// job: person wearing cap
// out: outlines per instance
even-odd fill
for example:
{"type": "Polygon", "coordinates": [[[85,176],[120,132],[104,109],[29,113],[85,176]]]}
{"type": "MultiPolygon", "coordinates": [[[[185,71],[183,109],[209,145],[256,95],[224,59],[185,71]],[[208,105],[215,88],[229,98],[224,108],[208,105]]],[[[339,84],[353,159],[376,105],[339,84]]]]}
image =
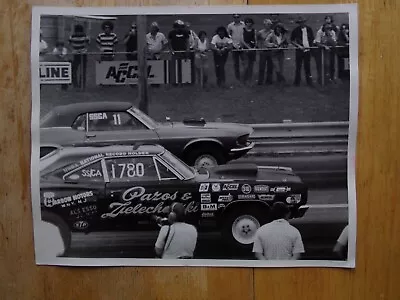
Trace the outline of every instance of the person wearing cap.
{"type": "Polygon", "coordinates": [[[182,203],[173,203],[170,208],[170,212],[168,218],[169,225],[162,226],[158,235],[155,245],[155,250],[157,257],[164,259],[188,259],[193,258],[195,249],[197,244],[198,233],[196,227],[185,222],[186,217],[185,208],[182,203]]]}
{"type": "Polygon", "coordinates": [[[272,84],[273,80],[272,77],[273,73],[273,69],[272,52],[267,49],[273,48],[274,44],[270,42],[271,36],[274,34],[272,21],[269,19],[265,19],[263,22],[264,28],[257,32],[257,37],[258,49],[266,49],[260,52],[259,66],[258,79],[258,85],[264,85],[265,69],[267,66],[267,75],[266,79],[265,84],[272,84]]]}
{"type": "Polygon", "coordinates": [[[232,40],[232,44],[233,48],[232,56],[234,64],[234,70],[236,79],[240,81],[241,76],[240,75],[240,60],[244,61],[245,57],[244,58],[244,53],[241,51],[242,47],[243,31],[245,27],[245,23],[239,19],[242,17],[238,14],[234,14],[233,16],[233,20],[232,22],[228,24],[227,29],[229,35],[232,40]]]}
{"type": "Polygon", "coordinates": [[[126,49],[126,56],[127,60],[137,60],[137,52],[138,44],[137,27],[135,23],[133,23],[129,31],[125,36],[123,41],[125,45],[126,49]]]}
{"type": "Polygon", "coordinates": [[[162,32],[160,32],[159,26],[157,22],[152,22],[150,26],[150,32],[146,34],[147,53],[148,59],[155,60],[159,60],[162,52],[163,51],[167,48],[168,42],[168,41],[165,36],[162,32]]]}
{"type": "Polygon", "coordinates": [[[292,44],[296,47],[295,56],[295,62],[296,66],[295,75],[294,85],[298,86],[300,84],[301,76],[301,67],[304,66],[305,76],[306,81],[309,86],[313,86],[310,64],[311,60],[311,48],[309,48],[313,46],[314,39],[314,35],[313,31],[310,27],[306,25],[306,21],[303,17],[299,17],[296,21],[298,25],[292,32],[290,40],[292,44]]]}
{"type": "Polygon", "coordinates": [[[273,221],[262,226],[256,231],[253,247],[253,252],[258,260],[296,260],[300,259],[301,254],[305,252],[301,235],[298,229],[291,225],[288,221],[290,214],[290,209],[284,202],[277,202],[273,204],[270,212],[273,218],[273,221]]]}
{"type": "Polygon", "coordinates": [[[118,39],[116,34],[113,32],[114,26],[114,24],[110,21],[104,21],[101,26],[103,31],[97,37],[96,41],[100,51],[102,52],[100,59],[102,61],[110,61],[114,59],[114,53],[115,47],[118,43],[118,39]]]}

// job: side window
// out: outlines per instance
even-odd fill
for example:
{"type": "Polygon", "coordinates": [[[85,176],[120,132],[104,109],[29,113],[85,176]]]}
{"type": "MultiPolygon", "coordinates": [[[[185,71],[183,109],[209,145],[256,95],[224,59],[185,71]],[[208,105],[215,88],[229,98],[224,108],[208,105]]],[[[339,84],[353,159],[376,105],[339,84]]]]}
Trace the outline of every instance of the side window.
{"type": "Polygon", "coordinates": [[[126,130],[145,129],[144,125],[135,118],[126,112],[107,112],[103,112],[89,113],[88,115],[89,131],[105,131],[122,130],[126,130]]]}
{"type": "Polygon", "coordinates": [[[72,180],[82,182],[104,181],[103,177],[103,173],[100,161],[98,161],[74,172],[65,177],[65,180],[72,180]]]}
{"type": "Polygon", "coordinates": [[[124,157],[120,158],[106,159],[106,164],[108,175],[110,182],[117,181],[119,182],[124,181],[137,181],[158,180],[157,171],[152,157],[124,157]]]}
{"type": "Polygon", "coordinates": [[[160,180],[171,180],[178,179],[176,175],[167,167],[161,163],[157,160],[156,161],[156,162],[160,178],[160,180]]]}
{"type": "Polygon", "coordinates": [[[73,123],[71,127],[76,130],[83,131],[87,130],[86,129],[86,113],[78,116],[73,123]]]}

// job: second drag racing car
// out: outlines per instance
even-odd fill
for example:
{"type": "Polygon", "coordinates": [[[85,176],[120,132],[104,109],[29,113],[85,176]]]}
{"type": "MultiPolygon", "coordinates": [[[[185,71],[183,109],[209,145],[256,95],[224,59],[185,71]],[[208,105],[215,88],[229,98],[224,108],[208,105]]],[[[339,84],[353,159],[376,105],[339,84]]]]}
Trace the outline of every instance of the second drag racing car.
{"type": "Polygon", "coordinates": [[[273,167],[260,167],[250,164],[217,166],[202,173],[187,165],[163,147],[156,145],[116,146],[97,147],[61,147],[45,156],[40,160],[40,200],[42,219],[58,226],[68,249],[70,245],[72,231],[91,232],[95,231],[154,230],[158,228],[153,217],[168,214],[168,208],[172,202],[182,202],[186,209],[187,221],[197,227],[199,231],[220,231],[225,241],[233,248],[246,248],[251,247],[256,230],[268,221],[270,206],[277,201],[285,202],[290,206],[292,219],[302,217],[307,210],[308,189],[299,178],[289,168],[273,167]]]}
{"type": "MultiPolygon", "coordinates": [[[[248,140],[253,131],[252,127],[240,124],[216,122],[206,122],[202,119],[198,120],[185,120],[181,122],[157,122],[128,102],[98,102],[75,103],[56,107],[41,119],[40,139],[42,144],[56,144],[64,146],[85,146],[123,144],[132,144],[136,142],[147,142],[161,145],[190,165],[199,168],[224,164],[234,159],[240,158],[254,147],[254,143],[248,140]]],[[[45,154],[55,148],[42,148],[41,153],[45,154]]]]}

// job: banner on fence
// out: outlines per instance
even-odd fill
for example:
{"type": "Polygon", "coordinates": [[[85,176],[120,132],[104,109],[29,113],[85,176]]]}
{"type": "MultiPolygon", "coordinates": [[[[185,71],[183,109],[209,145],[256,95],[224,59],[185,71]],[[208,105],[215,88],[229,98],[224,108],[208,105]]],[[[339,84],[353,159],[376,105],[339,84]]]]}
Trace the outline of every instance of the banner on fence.
{"type": "MultiPolygon", "coordinates": [[[[138,61],[98,61],[96,64],[96,85],[134,85],[138,84],[138,79],[139,75],[138,70],[138,61]]],[[[175,78],[180,77],[182,78],[182,82],[191,82],[191,66],[189,60],[187,63],[176,61],[174,76],[171,78],[171,61],[165,60],[147,60],[147,68],[148,84],[166,84],[175,82],[175,78]]]]}
{"type": "Polygon", "coordinates": [[[39,68],[40,80],[40,84],[70,84],[72,79],[71,78],[71,62],[40,62],[39,68]]]}

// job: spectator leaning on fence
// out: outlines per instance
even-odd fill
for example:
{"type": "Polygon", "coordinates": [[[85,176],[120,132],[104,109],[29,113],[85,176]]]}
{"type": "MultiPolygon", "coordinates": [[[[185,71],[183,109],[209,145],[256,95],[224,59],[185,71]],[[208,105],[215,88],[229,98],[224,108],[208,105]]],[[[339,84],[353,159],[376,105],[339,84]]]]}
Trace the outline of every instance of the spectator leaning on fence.
{"type": "Polygon", "coordinates": [[[147,54],[147,58],[151,60],[159,60],[162,52],[163,51],[167,48],[168,42],[164,34],[160,32],[159,26],[157,22],[152,22],[150,26],[150,32],[146,34],[147,54]]]}
{"type": "Polygon", "coordinates": [[[226,79],[225,72],[225,66],[228,56],[229,52],[232,48],[232,41],[228,34],[227,29],[223,26],[217,27],[216,33],[213,37],[211,41],[211,48],[213,51],[214,58],[215,70],[217,81],[217,85],[221,87],[225,86],[226,79]]]}
{"type": "Polygon", "coordinates": [[[189,58],[189,38],[190,34],[186,27],[184,22],[181,20],[176,20],[173,25],[173,29],[169,32],[168,36],[169,44],[171,52],[171,59],[170,76],[171,82],[175,82],[176,84],[182,84],[182,60],[185,60],[189,58]],[[178,77],[177,82],[176,81],[176,77],[178,77]],[[176,76],[176,70],[178,75],[176,76]]]}
{"type": "Polygon", "coordinates": [[[242,49],[243,29],[244,31],[245,26],[244,22],[240,20],[241,16],[238,14],[234,14],[233,17],[233,22],[229,23],[227,27],[227,29],[228,33],[232,40],[232,45],[234,50],[237,50],[232,52],[232,56],[234,64],[234,70],[236,79],[240,81],[241,78],[240,73],[240,60],[244,61],[244,56],[245,54],[241,51],[237,51],[241,49],[242,49]]]}
{"type": "Polygon", "coordinates": [[[198,39],[195,46],[195,63],[197,75],[196,76],[201,83],[202,80],[203,85],[206,85],[208,80],[208,72],[209,66],[208,61],[208,57],[207,53],[209,49],[209,43],[206,32],[204,31],[200,31],[198,35],[198,39]]]}
{"type": "Polygon", "coordinates": [[[272,81],[273,69],[272,54],[269,48],[273,47],[273,44],[269,42],[270,38],[274,33],[272,26],[273,24],[270,19],[265,19],[263,22],[264,28],[257,32],[257,38],[258,48],[266,50],[260,51],[259,67],[258,80],[258,85],[264,85],[265,68],[267,64],[267,77],[265,83],[268,84],[272,84],[273,80],[272,81]]]}
{"type": "Polygon", "coordinates": [[[127,60],[133,61],[137,60],[138,40],[137,31],[137,27],[135,23],[132,23],[131,27],[129,31],[125,36],[123,41],[125,45],[126,49],[126,56],[127,60]]]}
{"type": "Polygon", "coordinates": [[[290,215],[290,211],[287,205],[282,202],[275,202],[270,210],[274,220],[273,221],[262,226],[256,231],[253,247],[253,253],[255,253],[256,258],[260,260],[295,260],[299,259],[301,254],[305,252],[301,235],[298,229],[289,223],[288,219],[290,215]]]}
{"type": "Polygon", "coordinates": [[[272,49],[275,48],[288,48],[288,41],[286,36],[287,30],[281,22],[275,25],[273,30],[273,34],[269,35],[267,40],[268,44],[272,46],[271,54],[273,62],[273,68],[276,72],[278,82],[283,83],[286,81],[284,75],[284,65],[285,51],[282,49],[272,49]]]}
{"type": "Polygon", "coordinates": [[[195,60],[195,47],[197,43],[198,39],[198,37],[196,33],[192,30],[191,30],[190,26],[191,26],[190,22],[185,22],[186,30],[187,30],[189,34],[189,38],[188,42],[189,44],[189,49],[190,53],[189,54],[189,58],[191,62],[191,69],[192,73],[193,85],[196,81],[195,60]]]}
{"type": "Polygon", "coordinates": [[[116,34],[113,31],[114,27],[113,23],[109,21],[105,21],[104,23],[103,21],[102,28],[103,32],[100,33],[97,37],[96,41],[98,45],[99,49],[102,53],[100,59],[102,61],[109,61],[114,59],[114,52],[115,48],[118,43],[118,39],[116,34]]]}
{"type": "Polygon", "coordinates": [[[252,18],[246,18],[245,21],[245,27],[243,30],[243,37],[242,41],[243,45],[243,48],[249,50],[245,52],[247,64],[244,76],[244,82],[246,82],[251,81],[253,72],[253,68],[256,57],[256,51],[251,49],[255,49],[257,45],[256,31],[253,26],[254,26],[254,22],[252,18]]]}
{"type": "Polygon", "coordinates": [[[314,39],[314,35],[313,31],[310,27],[306,25],[306,19],[300,16],[296,21],[297,24],[300,24],[292,31],[291,38],[291,43],[296,47],[295,56],[296,65],[294,85],[298,86],[300,84],[301,76],[301,67],[304,66],[305,76],[306,81],[309,86],[313,86],[310,66],[311,60],[311,49],[309,48],[313,46],[314,39]]]}
{"type": "MultiPolygon", "coordinates": [[[[64,62],[68,61],[67,53],[68,55],[68,49],[65,47],[64,42],[60,41],[58,41],[55,46],[52,52],[53,56],[55,60],[60,62],[64,62]]],[[[68,88],[68,84],[62,84],[61,87],[62,90],[66,90],[68,88]]]]}
{"type": "Polygon", "coordinates": [[[340,27],[340,29],[338,33],[337,43],[339,47],[337,49],[336,54],[337,52],[338,62],[338,77],[343,80],[344,79],[349,79],[350,77],[349,71],[345,71],[345,58],[349,59],[349,24],[345,23],[343,23],[340,27]]]}
{"type": "Polygon", "coordinates": [[[320,47],[323,53],[323,60],[322,62],[324,66],[324,70],[325,74],[324,75],[326,79],[332,82],[335,80],[335,47],[337,42],[336,35],[332,25],[328,23],[325,23],[322,28],[318,30],[315,36],[314,42],[316,46],[320,47]]]}
{"type": "Polygon", "coordinates": [[[72,83],[74,87],[86,87],[86,81],[87,59],[87,48],[90,42],[90,38],[85,34],[84,27],[80,24],[74,25],[74,32],[70,35],[69,39],[69,43],[72,49],[73,56],[72,63],[72,83]],[[79,73],[78,71],[80,66],[81,68],[79,73]],[[78,78],[80,79],[78,84],[78,78]]]}

